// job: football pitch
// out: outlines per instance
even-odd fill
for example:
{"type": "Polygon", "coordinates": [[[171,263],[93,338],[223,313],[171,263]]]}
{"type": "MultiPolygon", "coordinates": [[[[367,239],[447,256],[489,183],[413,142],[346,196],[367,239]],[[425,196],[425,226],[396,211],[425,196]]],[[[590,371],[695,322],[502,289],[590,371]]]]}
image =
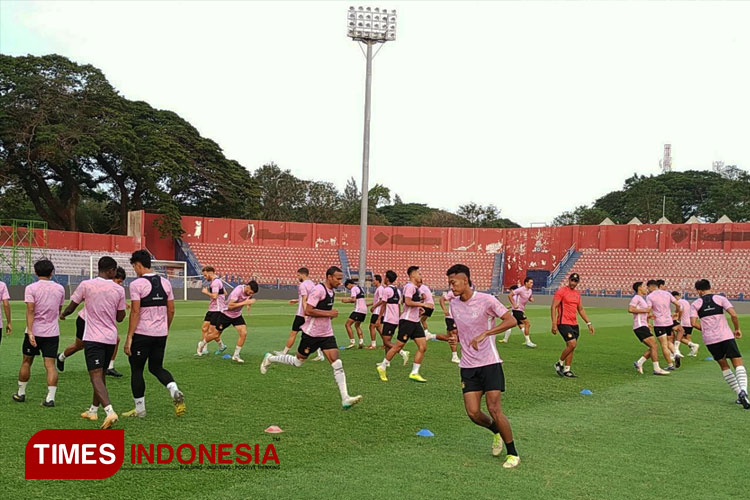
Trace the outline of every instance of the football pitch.
{"type": "MultiPolygon", "coordinates": [[[[535,305],[528,309],[536,350],[525,347],[516,328],[509,344],[498,344],[508,385],[502,403],[511,423],[522,464],[515,470],[502,470],[502,459],[491,457],[492,433],[473,424],[464,413],[458,366],[451,362],[448,344],[430,341],[421,372],[429,382],[421,385],[408,380],[409,369],[395,357],[385,384],[378,379],[374,364],[383,359],[383,350],[343,350],[341,354],[351,395],[362,394],[363,402],[348,411],[341,411],[339,394],[329,364],[309,361],[299,368],[273,364],[265,377],[258,370],[264,352],[284,347],[296,307],[282,301],[259,301],[245,316],[249,331],[241,366],[214,354],[196,360],[194,355],[207,302],[178,302],[164,361],[186,396],[187,415],[176,419],[167,390],[146,372],[146,419],[121,419],[118,427],[125,429],[126,452],[123,468],[108,480],[24,480],[24,446],[36,431],[47,428],[94,428],[93,423],[78,417],[90,404],[91,392],[82,351],[70,358],[60,376],[55,409],[39,406],[46,393],[42,360],[35,360],[24,405],[13,402],[23,338],[23,303],[13,302],[14,333],[0,344],[0,427],[2,435],[0,478],[4,498],[138,499],[143,498],[230,498],[421,499],[425,498],[644,499],[648,498],[713,499],[742,497],[750,443],[750,411],[742,410],[702,343],[697,358],[685,358],[681,368],[668,377],[636,374],[632,364],[644,351],[633,333],[631,316],[623,309],[587,309],[597,331],[595,337],[582,332],[573,367],[579,379],[560,379],[552,367],[564,344],[549,332],[549,308],[535,305]],[[130,443],[205,444],[274,443],[280,463],[279,470],[181,470],[172,465],[130,465],[130,443]],[[271,424],[285,431],[275,436],[263,432],[271,424]],[[434,437],[415,436],[422,427],[433,431],[434,437]]],[[[132,408],[127,357],[120,351],[116,367],[126,376],[107,380],[112,402],[119,414],[132,408]]],[[[336,302],[340,313],[333,326],[340,346],[348,342],[344,325],[352,306],[336,302]]],[[[72,317],[62,324],[61,349],[74,339],[75,321],[72,317]]],[[[437,309],[429,325],[434,333],[444,332],[443,316],[437,309]]],[[[237,335],[231,327],[223,336],[231,354],[237,335]]],[[[750,343],[745,336],[737,344],[750,357],[750,343]]],[[[740,320],[750,336],[750,316],[740,320]]]]}

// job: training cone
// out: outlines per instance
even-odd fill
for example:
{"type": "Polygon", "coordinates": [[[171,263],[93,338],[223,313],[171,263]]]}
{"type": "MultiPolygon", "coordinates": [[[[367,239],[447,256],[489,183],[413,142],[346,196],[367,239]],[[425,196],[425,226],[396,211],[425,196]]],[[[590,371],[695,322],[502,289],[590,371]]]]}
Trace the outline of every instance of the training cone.
{"type": "Polygon", "coordinates": [[[265,431],[266,433],[277,434],[284,432],[280,427],[273,425],[265,429],[265,431]]]}
{"type": "Polygon", "coordinates": [[[417,433],[416,435],[418,436],[425,437],[434,437],[434,433],[427,429],[420,429],[417,433]]]}
{"type": "Polygon", "coordinates": [[[705,358],[705,361],[714,361],[714,358],[711,356],[709,356],[705,358]]]}
{"type": "Polygon", "coordinates": [[[229,354],[225,354],[221,357],[224,359],[230,359],[232,356],[229,354]]]}
{"type": "Polygon", "coordinates": [[[587,389],[583,389],[580,393],[580,394],[585,395],[591,395],[594,393],[591,390],[587,389]]]}

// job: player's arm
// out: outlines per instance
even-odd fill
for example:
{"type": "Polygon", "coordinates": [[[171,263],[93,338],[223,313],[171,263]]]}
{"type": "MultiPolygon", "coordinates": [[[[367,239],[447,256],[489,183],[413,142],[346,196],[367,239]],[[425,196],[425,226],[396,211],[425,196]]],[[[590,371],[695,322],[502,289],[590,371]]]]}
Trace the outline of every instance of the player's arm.
{"type": "Polygon", "coordinates": [[[122,310],[117,310],[116,315],[116,321],[119,323],[121,323],[124,319],[126,315],[126,310],[124,309],[122,310]]]}
{"type": "Polygon", "coordinates": [[[553,334],[557,334],[558,312],[558,308],[561,302],[560,298],[556,294],[553,299],[553,302],[551,306],[551,315],[552,325],[551,330],[553,334]]]}
{"type": "Polygon", "coordinates": [[[508,295],[508,299],[511,306],[511,308],[516,308],[516,305],[514,299],[513,291],[510,291],[508,295]]]}
{"type": "Polygon", "coordinates": [[[127,337],[123,348],[126,355],[130,356],[131,352],[130,348],[132,343],[133,336],[137,327],[139,321],[140,313],[140,298],[137,300],[131,298],[131,305],[128,328],[127,337]]]}
{"type": "Polygon", "coordinates": [[[449,315],[448,314],[448,310],[446,306],[446,302],[447,302],[444,295],[439,296],[439,304],[445,316],[449,315]]]}
{"type": "Polygon", "coordinates": [[[167,318],[168,330],[171,326],[171,324],[173,320],[175,312],[175,308],[174,301],[173,299],[167,301],[167,318]]]}
{"type": "Polygon", "coordinates": [[[385,302],[381,300],[380,299],[377,303],[373,304],[370,310],[373,313],[375,313],[376,309],[380,308],[381,306],[385,304],[385,302]]]}
{"type": "Polygon", "coordinates": [[[306,316],[317,317],[329,317],[334,318],[338,316],[338,311],[334,309],[329,310],[329,311],[318,309],[308,303],[306,306],[305,313],[306,316]]]}
{"type": "Polygon", "coordinates": [[[71,299],[70,302],[66,308],[61,313],[59,317],[60,320],[65,320],[65,318],[74,312],[80,304],[77,302],[71,299]]]}
{"type": "Polygon", "coordinates": [[[735,311],[733,307],[731,307],[726,309],[726,312],[729,314],[734,327],[734,334],[737,339],[742,338],[742,333],[740,329],[739,320],[738,316],[735,311]]]}
{"type": "Polygon", "coordinates": [[[673,297],[673,299],[672,301],[675,307],[675,314],[678,318],[682,311],[682,309],[678,301],[673,297]]]}
{"type": "Polygon", "coordinates": [[[289,304],[298,304],[299,302],[299,300],[297,299],[291,299],[290,301],[289,299],[289,304]]]}
{"type": "Polygon", "coordinates": [[[586,323],[588,327],[590,334],[594,335],[594,328],[586,313],[582,303],[579,303],[577,308],[578,312],[581,317],[586,323]]]}
{"type": "Polygon", "coordinates": [[[10,335],[12,331],[11,318],[11,312],[10,303],[8,299],[3,299],[3,307],[5,315],[6,321],[6,329],[5,334],[10,335]]]}
{"type": "Polygon", "coordinates": [[[35,338],[33,332],[33,328],[35,308],[35,302],[26,302],[26,328],[29,339],[30,344],[36,348],[36,343],[35,338]]]}
{"type": "Polygon", "coordinates": [[[210,288],[209,287],[205,287],[201,289],[201,292],[209,297],[214,300],[219,296],[218,292],[215,293],[211,292],[210,288]]]}
{"type": "Polygon", "coordinates": [[[640,314],[649,313],[651,309],[650,307],[643,309],[636,308],[635,306],[631,305],[629,305],[628,310],[629,313],[634,314],[640,314]]]}
{"type": "Polygon", "coordinates": [[[343,303],[352,303],[356,302],[356,299],[351,297],[345,297],[341,299],[342,304],[343,303]]]}
{"type": "Polygon", "coordinates": [[[425,307],[425,303],[423,302],[417,302],[413,300],[409,297],[404,297],[404,302],[406,306],[413,307],[425,307]]]}
{"type": "Polygon", "coordinates": [[[232,310],[236,309],[241,308],[245,305],[246,305],[246,301],[238,302],[233,300],[234,301],[230,301],[226,308],[232,310]]]}
{"type": "Polygon", "coordinates": [[[506,311],[501,317],[502,321],[497,325],[474,338],[471,342],[471,346],[476,350],[478,350],[478,344],[489,336],[493,336],[503,332],[516,326],[517,322],[510,311],[506,311]]]}

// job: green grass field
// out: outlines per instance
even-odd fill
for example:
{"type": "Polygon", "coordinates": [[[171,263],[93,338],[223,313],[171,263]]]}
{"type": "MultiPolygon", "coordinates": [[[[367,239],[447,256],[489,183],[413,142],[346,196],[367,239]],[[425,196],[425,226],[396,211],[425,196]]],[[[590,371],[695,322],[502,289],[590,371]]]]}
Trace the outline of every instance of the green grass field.
{"type": "MultiPolygon", "coordinates": [[[[564,343],[550,333],[547,307],[532,307],[529,312],[536,349],[524,348],[517,329],[508,345],[499,345],[508,384],[503,406],[511,422],[522,462],[518,470],[502,470],[502,459],[490,456],[491,433],[472,424],[464,413],[457,365],[451,363],[448,344],[430,341],[421,372],[430,382],[417,385],[406,378],[410,370],[395,359],[386,384],[378,380],[374,364],[383,358],[383,351],[354,350],[341,352],[351,394],[363,394],[364,402],[349,411],[343,411],[329,364],[308,362],[302,368],[274,365],[264,377],[257,370],[264,352],[283,347],[296,308],[283,302],[260,301],[247,316],[249,336],[242,355],[247,363],[239,366],[212,354],[201,360],[193,357],[206,302],[177,303],[177,314],[171,331],[165,363],[186,395],[187,415],[176,419],[167,390],[146,373],[148,417],[143,420],[121,420],[126,440],[126,463],[116,475],[104,481],[24,480],[24,446],[31,435],[43,428],[93,428],[77,415],[89,405],[91,392],[82,352],[69,359],[60,377],[56,408],[49,409],[39,406],[46,392],[43,365],[36,360],[24,405],[12,401],[21,354],[23,303],[13,303],[15,332],[0,345],[0,417],[2,438],[0,478],[5,498],[137,499],[142,498],[372,498],[385,499],[458,498],[643,499],[647,498],[716,499],[743,497],[750,438],[750,412],[738,406],[716,363],[704,360],[708,353],[702,345],[697,358],[686,358],[683,367],[669,377],[638,376],[631,365],[643,350],[631,330],[631,316],[619,309],[589,309],[598,334],[582,336],[574,366],[578,379],[559,379],[552,367],[564,343]],[[129,464],[129,443],[270,443],[273,439],[263,429],[274,424],[285,430],[276,443],[281,470],[142,470],[129,464]],[[432,429],[435,438],[416,437],[419,428],[432,429]],[[591,396],[579,395],[584,387],[594,392],[591,396]]],[[[109,380],[110,397],[118,413],[132,408],[127,359],[121,352],[117,366],[126,377],[109,380]]],[[[352,306],[339,303],[340,315],[334,324],[339,345],[346,341],[344,322],[352,306]]],[[[61,346],[74,339],[74,320],[62,325],[61,346]]],[[[432,331],[443,331],[443,316],[437,312],[430,322],[432,331]]],[[[237,335],[231,329],[223,337],[232,350],[237,335]]],[[[739,341],[740,349],[750,353],[750,343],[744,338],[739,341]]],[[[742,319],[750,333],[747,315],[742,319]]]]}

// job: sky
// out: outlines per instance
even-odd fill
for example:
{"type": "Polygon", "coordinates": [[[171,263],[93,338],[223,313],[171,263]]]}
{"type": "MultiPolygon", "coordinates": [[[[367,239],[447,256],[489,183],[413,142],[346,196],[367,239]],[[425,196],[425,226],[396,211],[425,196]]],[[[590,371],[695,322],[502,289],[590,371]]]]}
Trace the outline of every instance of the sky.
{"type": "Polygon", "coordinates": [[[99,67],[123,96],[176,112],[223,148],[226,155],[252,170],[271,160],[300,178],[331,181],[342,190],[349,176],[361,182],[365,60],[357,44],[346,37],[346,13],[350,4],[398,10],[397,41],[386,43],[374,59],[373,76],[370,184],[383,183],[404,200],[452,210],[467,202],[496,205],[504,216],[523,224],[550,223],[554,217],[618,188],[633,174],[657,174],[664,143],[672,144],[673,170],[709,169],[715,159],[750,170],[750,2],[419,2],[385,1],[376,3],[212,1],[48,2],[0,0],[0,53],[14,55],[55,53],[99,67]]]}

